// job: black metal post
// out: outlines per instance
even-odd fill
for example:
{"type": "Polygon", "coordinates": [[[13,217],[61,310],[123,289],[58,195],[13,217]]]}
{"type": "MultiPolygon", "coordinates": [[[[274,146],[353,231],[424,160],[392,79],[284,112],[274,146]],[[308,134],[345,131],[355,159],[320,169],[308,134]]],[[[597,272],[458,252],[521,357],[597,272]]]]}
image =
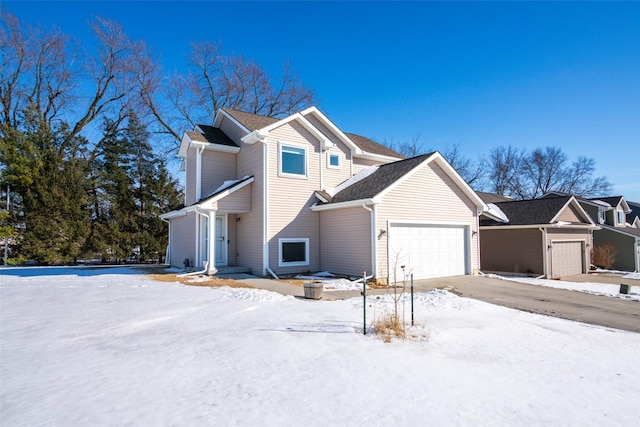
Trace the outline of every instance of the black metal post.
{"type": "Polygon", "coordinates": [[[366,335],[366,272],[367,271],[363,272],[363,293],[362,291],[363,297],[363,334],[366,335]]]}
{"type": "Polygon", "coordinates": [[[413,273],[411,273],[411,325],[414,326],[414,286],[413,273]]]}

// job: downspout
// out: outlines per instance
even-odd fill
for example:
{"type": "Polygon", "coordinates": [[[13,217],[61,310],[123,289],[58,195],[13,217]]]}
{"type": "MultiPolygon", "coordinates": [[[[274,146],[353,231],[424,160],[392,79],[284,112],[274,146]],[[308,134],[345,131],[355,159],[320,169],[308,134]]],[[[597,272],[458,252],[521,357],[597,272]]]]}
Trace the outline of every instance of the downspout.
{"type": "Polygon", "coordinates": [[[377,251],[376,228],[377,221],[376,208],[375,202],[372,209],[366,206],[365,202],[362,202],[362,207],[371,213],[371,259],[371,265],[372,269],[371,276],[377,277],[377,264],[376,260],[377,256],[377,251]]]}
{"type": "Polygon", "coordinates": [[[262,275],[266,276],[267,271],[275,277],[277,276],[270,270],[269,265],[268,220],[268,196],[267,198],[268,190],[268,149],[266,141],[262,139],[263,149],[263,195],[262,193],[263,201],[263,268],[262,275]]]}
{"type": "Polygon", "coordinates": [[[203,147],[197,149],[196,164],[196,202],[199,202],[201,198],[202,188],[201,190],[202,178],[202,154],[205,148],[203,147]]]}
{"type": "Polygon", "coordinates": [[[167,223],[168,225],[168,242],[167,247],[165,253],[165,263],[169,264],[170,266],[170,253],[171,233],[171,222],[165,219],[161,218],[162,221],[167,223]]]}
{"type": "Polygon", "coordinates": [[[546,229],[542,227],[538,227],[539,231],[543,232],[542,233],[542,240],[543,246],[542,244],[543,262],[543,275],[546,279],[548,276],[548,269],[547,242],[547,234],[546,229]]]}

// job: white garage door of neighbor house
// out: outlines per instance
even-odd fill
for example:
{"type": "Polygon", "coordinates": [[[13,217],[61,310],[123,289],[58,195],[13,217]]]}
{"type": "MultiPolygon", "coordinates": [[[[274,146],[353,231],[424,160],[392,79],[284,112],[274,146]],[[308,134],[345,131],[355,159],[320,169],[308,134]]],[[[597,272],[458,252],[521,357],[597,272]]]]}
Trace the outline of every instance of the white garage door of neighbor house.
{"type": "Polygon", "coordinates": [[[412,272],[415,279],[420,279],[460,275],[464,275],[466,271],[466,242],[464,226],[436,226],[405,224],[390,225],[388,263],[389,261],[390,282],[403,281],[402,265],[404,265],[407,276],[412,272]]]}
{"type": "Polygon", "coordinates": [[[552,267],[551,265],[552,273],[551,278],[556,278],[583,273],[583,243],[579,241],[573,242],[552,242],[552,267]]]}

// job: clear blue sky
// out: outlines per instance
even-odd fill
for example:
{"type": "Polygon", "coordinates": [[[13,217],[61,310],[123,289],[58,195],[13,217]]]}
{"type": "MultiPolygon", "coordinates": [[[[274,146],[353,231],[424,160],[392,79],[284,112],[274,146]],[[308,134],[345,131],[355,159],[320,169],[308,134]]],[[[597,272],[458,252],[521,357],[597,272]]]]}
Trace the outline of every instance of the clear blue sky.
{"type": "Polygon", "coordinates": [[[495,146],[511,144],[531,149],[548,145],[561,147],[573,159],[582,154],[596,159],[597,176],[606,175],[615,186],[613,193],[640,202],[640,2],[535,2],[409,2],[405,3],[367,2],[184,2],[170,1],[122,2],[39,2],[2,0],[1,4],[24,21],[56,26],[88,43],[92,40],[86,23],[96,14],[119,21],[132,39],[144,39],[162,57],[167,70],[181,66],[189,41],[221,41],[224,53],[237,53],[254,60],[276,75],[288,59],[304,83],[317,93],[318,105],[340,128],[381,141],[405,141],[419,134],[426,148],[441,149],[457,143],[467,157],[487,154],[495,146]]]}

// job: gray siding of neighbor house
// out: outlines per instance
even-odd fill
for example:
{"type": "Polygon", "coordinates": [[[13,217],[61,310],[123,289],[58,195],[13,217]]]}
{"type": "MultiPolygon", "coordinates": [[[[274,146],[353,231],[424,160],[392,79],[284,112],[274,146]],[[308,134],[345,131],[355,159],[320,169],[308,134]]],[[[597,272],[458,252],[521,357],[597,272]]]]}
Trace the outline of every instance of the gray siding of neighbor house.
{"type": "Polygon", "coordinates": [[[581,206],[587,213],[590,216],[594,223],[598,224],[598,208],[595,206],[589,204],[583,203],[581,203],[581,206]]]}
{"type": "Polygon", "coordinates": [[[635,250],[634,243],[635,239],[632,237],[603,228],[603,229],[594,231],[594,245],[600,246],[610,241],[615,247],[617,251],[615,261],[612,267],[614,269],[625,271],[633,271],[636,269],[635,250]]]}
{"type": "Polygon", "coordinates": [[[197,218],[195,212],[190,212],[185,216],[172,219],[170,229],[170,263],[172,267],[184,268],[184,259],[189,257],[192,266],[196,262],[195,253],[196,220],[197,218]]]}
{"type": "Polygon", "coordinates": [[[376,230],[386,230],[386,233],[377,240],[377,275],[379,279],[388,278],[388,251],[389,221],[394,222],[452,225],[467,225],[471,235],[469,256],[471,262],[469,274],[479,269],[478,240],[478,222],[476,214],[476,206],[469,198],[437,164],[432,162],[425,166],[420,166],[420,170],[416,171],[382,198],[382,203],[377,206],[377,223],[376,230]]]}
{"type": "Polygon", "coordinates": [[[368,276],[372,273],[371,238],[371,216],[370,212],[361,207],[348,208],[324,211],[320,212],[321,249],[320,254],[320,269],[338,274],[360,276],[366,271],[368,276]]]}
{"type": "Polygon", "coordinates": [[[320,264],[319,213],[310,210],[310,206],[317,201],[312,192],[320,188],[320,171],[322,154],[319,141],[297,122],[293,121],[273,130],[268,138],[268,229],[269,251],[269,267],[278,274],[284,274],[308,271],[318,271],[320,264]],[[279,176],[279,143],[306,148],[307,164],[307,178],[279,176]],[[309,264],[302,266],[279,266],[279,242],[280,238],[309,238],[309,264]]]}
{"type": "Polygon", "coordinates": [[[218,152],[217,151],[205,150],[202,154],[202,192],[201,197],[206,197],[211,194],[222,185],[224,181],[236,179],[236,154],[232,153],[218,152]]]}
{"type": "Polygon", "coordinates": [[[508,272],[540,275],[544,274],[542,246],[543,242],[542,233],[539,229],[481,229],[480,234],[480,248],[482,271],[508,272]]]}

